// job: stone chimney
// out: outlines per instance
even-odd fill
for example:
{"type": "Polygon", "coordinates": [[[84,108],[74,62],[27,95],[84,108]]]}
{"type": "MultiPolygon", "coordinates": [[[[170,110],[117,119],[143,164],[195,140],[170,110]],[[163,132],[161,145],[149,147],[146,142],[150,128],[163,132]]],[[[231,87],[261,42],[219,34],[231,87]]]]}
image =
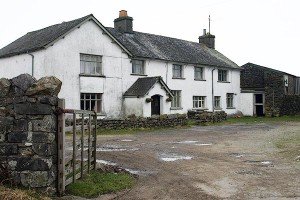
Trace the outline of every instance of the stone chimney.
{"type": "Polygon", "coordinates": [[[214,49],[215,49],[215,36],[209,33],[210,32],[206,33],[206,29],[203,30],[203,35],[198,38],[199,39],[199,43],[203,43],[204,44],[208,47],[214,49]]]}
{"type": "Polygon", "coordinates": [[[128,16],[126,10],[123,10],[119,11],[119,17],[114,20],[114,28],[126,33],[133,33],[132,23],[133,19],[133,18],[128,16]]]}

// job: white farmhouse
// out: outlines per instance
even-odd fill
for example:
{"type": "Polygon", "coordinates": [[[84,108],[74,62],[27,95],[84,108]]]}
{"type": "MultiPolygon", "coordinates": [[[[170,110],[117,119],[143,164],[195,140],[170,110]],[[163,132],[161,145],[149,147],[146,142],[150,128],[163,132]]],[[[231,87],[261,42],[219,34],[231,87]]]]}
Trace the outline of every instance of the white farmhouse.
{"type": "Polygon", "coordinates": [[[220,53],[214,49],[215,37],[209,33],[199,37],[199,43],[145,33],[133,31],[132,26],[133,19],[127,15],[126,11],[122,10],[114,21],[114,28],[109,28],[102,25],[92,14],[75,20],[54,25],[28,33],[0,50],[0,73],[2,77],[11,78],[24,73],[32,74],[36,78],[52,75],[60,79],[63,83],[59,97],[66,99],[66,108],[94,110],[108,117],[120,117],[133,114],[146,117],[159,114],[185,113],[192,109],[213,111],[222,110],[229,114],[234,114],[240,110],[240,67],[220,53]]]}

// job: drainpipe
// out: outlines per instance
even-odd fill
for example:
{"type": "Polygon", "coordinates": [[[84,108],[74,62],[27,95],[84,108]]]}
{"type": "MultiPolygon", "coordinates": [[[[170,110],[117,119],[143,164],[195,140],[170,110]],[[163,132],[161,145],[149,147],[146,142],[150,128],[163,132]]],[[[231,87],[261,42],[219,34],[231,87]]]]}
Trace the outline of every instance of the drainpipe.
{"type": "Polygon", "coordinates": [[[32,77],[34,77],[34,55],[30,53],[27,52],[29,56],[30,55],[32,58],[32,77]]]}
{"type": "Polygon", "coordinates": [[[212,112],[214,112],[214,80],[213,73],[215,69],[216,68],[212,69],[212,112]]]}

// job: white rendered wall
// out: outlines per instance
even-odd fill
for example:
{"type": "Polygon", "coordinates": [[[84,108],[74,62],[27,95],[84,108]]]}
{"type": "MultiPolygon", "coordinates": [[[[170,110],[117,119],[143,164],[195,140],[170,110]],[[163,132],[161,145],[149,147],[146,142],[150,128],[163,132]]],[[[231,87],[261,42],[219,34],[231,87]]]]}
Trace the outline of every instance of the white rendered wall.
{"type": "Polygon", "coordinates": [[[243,115],[248,116],[253,116],[254,112],[253,114],[254,106],[254,102],[253,102],[254,100],[253,95],[255,94],[251,93],[241,93],[241,113],[242,111],[243,115]]]}

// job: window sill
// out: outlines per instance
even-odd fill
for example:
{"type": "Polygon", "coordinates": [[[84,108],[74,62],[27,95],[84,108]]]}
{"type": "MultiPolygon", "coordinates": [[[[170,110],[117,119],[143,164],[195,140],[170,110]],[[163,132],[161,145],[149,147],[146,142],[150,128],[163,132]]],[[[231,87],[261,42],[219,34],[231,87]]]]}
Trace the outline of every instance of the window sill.
{"type": "Polygon", "coordinates": [[[80,73],[79,76],[82,77],[80,76],[85,77],[101,77],[105,78],[107,76],[102,75],[88,74],[86,74],[80,73]]]}
{"type": "Polygon", "coordinates": [[[222,110],[222,108],[214,108],[214,110],[222,110]]]}
{"type": "Polygon", "coordinates": [[[136,74],[133,73],[129,75],[138,76],[147,76],[149,75],[141,74],[136,74]]]}
{"type": "Polygon", "coordinates": [[[194,81],[207,81],[204,79],[194,79],[194,81]]]}
{"type": "Polygon", "coordinates": [[[192,110],[202,111],[209,110],[208,108],[193,108],[192,110]]]}
{"type": "Polygon", "coordinates": [[[228,81],[218,81],[216,82],[223,83],[231,83],[228,81]]]}
{"type": "Polygon", "coordinates": [[[182,110],[184,108],[180,107],[171,107],[170,110],[182,110]]]}
{"type": "Polygon", "coordinates": [[[228,107],[225,109],[237,109],[234,107],[228,107]]]}
{"type": "Polygon", "coordinates": [[[172,77],[172,79],[176,79],[185,80],[185,78],[181,77],[172,77]]]}

